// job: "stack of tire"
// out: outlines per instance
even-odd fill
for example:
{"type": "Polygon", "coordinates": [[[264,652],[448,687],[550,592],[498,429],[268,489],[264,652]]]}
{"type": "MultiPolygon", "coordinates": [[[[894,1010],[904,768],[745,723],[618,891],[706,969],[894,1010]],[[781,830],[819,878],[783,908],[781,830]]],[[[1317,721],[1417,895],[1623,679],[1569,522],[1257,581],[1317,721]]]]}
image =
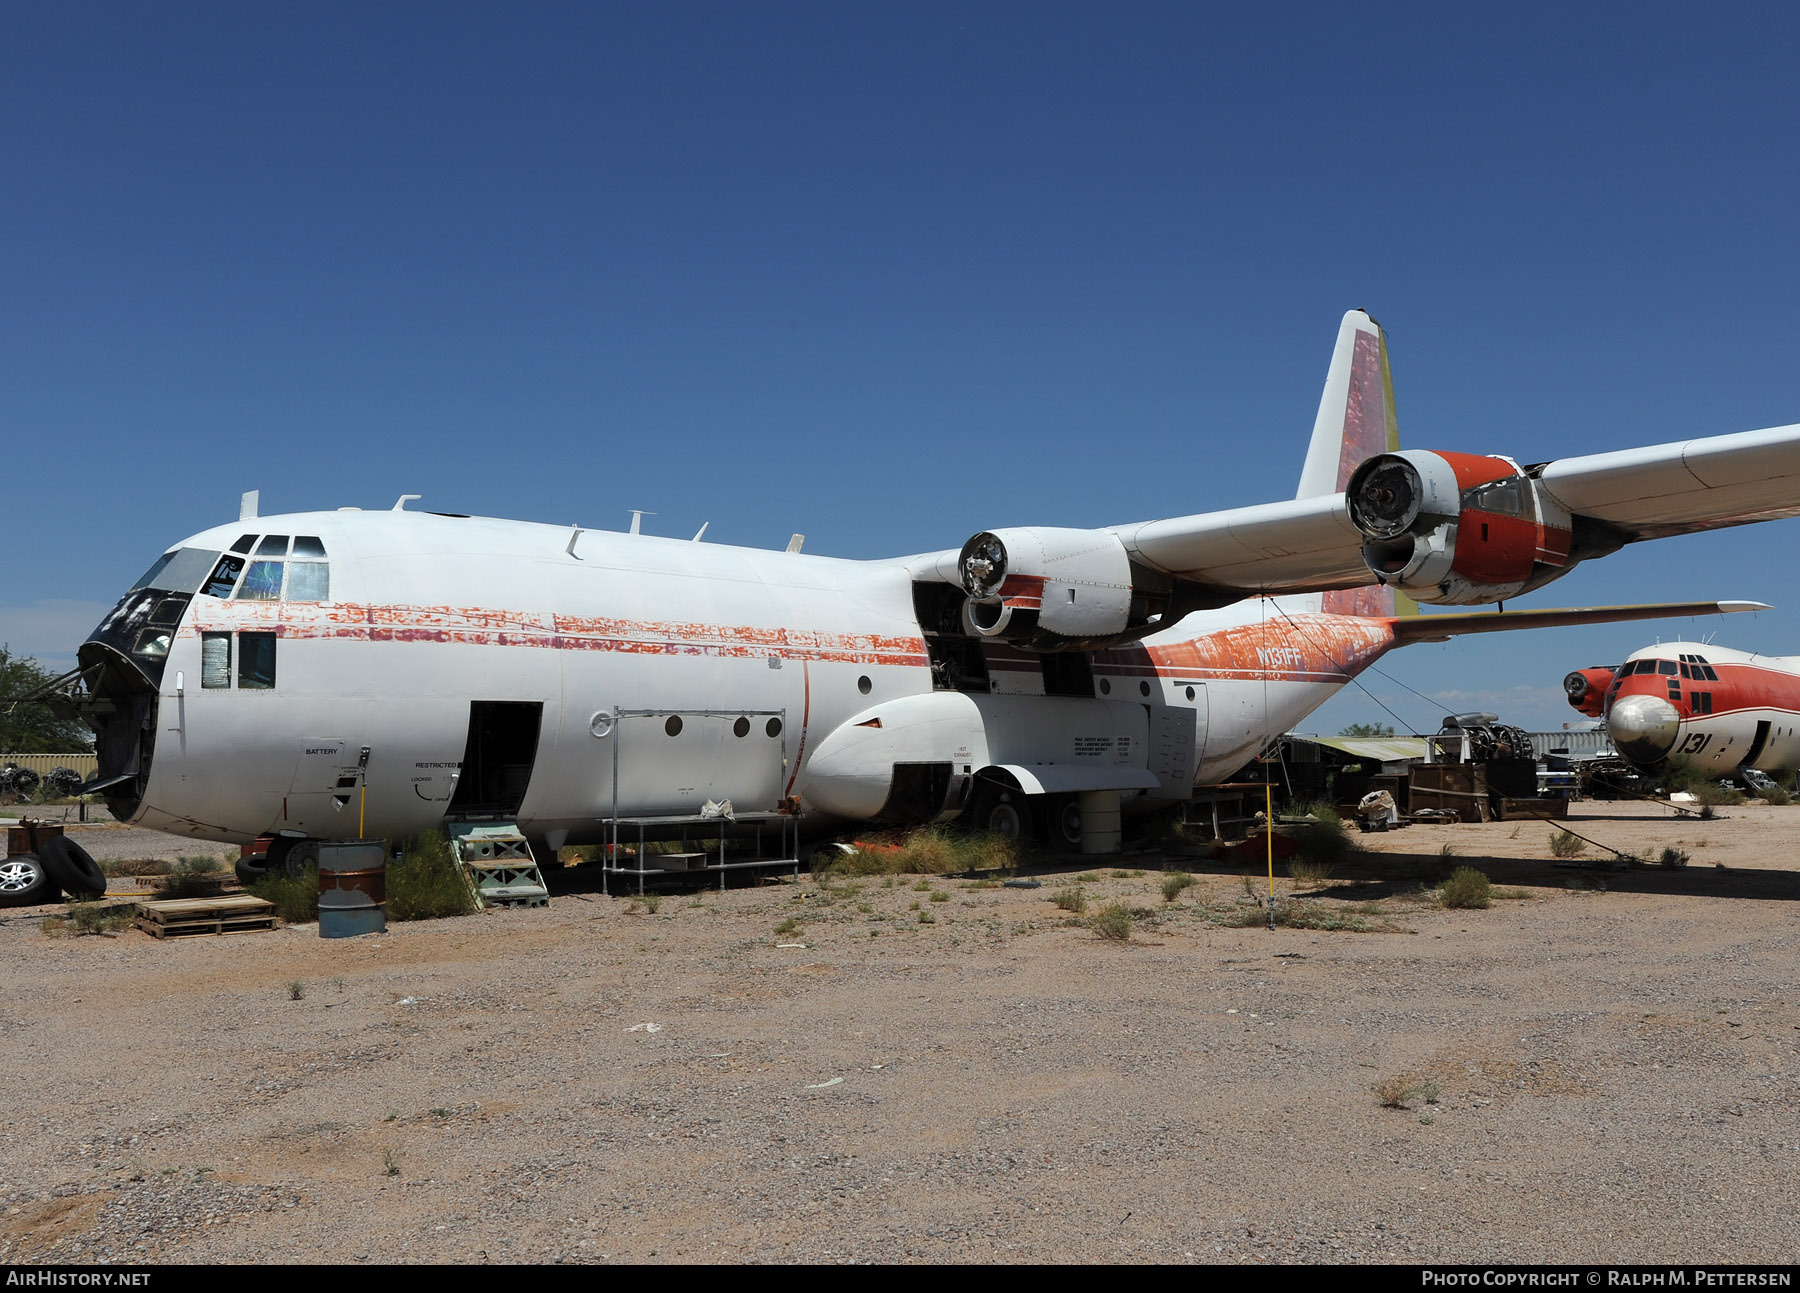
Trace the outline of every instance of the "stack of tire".
{"type": "Polygon", "coordinates": [[[14,907],[54,902],[65,892],[73,897],[92,897],[104,894],[107,883],[105,875],[88,852],[75,840],[62,836],[43,839],[36,852],[12,855],[0,861],[0,906],[14,907]]]}

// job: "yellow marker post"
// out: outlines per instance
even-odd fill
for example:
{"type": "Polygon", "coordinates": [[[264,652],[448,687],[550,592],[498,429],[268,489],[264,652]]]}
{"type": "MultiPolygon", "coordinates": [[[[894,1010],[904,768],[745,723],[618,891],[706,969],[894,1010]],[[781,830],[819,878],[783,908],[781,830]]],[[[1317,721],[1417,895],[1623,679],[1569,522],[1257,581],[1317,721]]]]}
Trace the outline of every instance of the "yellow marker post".
{"type": "Polygon", "coordinates": [[[366,811],[366,781],[360,787],[361,791],[359,805],[359,825],[358,838],[361,839],[365,837],[364,822],[366,811]]]}

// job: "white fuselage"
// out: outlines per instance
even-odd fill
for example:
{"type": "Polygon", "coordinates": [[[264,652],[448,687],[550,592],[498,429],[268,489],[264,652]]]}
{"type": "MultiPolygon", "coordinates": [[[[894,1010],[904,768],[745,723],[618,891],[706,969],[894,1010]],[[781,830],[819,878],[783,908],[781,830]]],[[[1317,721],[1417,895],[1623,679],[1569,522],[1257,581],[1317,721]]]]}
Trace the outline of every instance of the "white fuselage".
{"type": "Polygon", "coordinates": [[[253,519],[199,533],[179,546],[219,555],[249,537],[308,535],[321,541],[330,568],[326,601],[196,595],[169,642],[157,691],[153,757],[131,820],[160,829],[237,842],[277,831],[323,838],[407,837],[461,807],[500,803],[528,834],[578,843],[601,838],[606,818],[691,814],[709,799],[760,812],[786,802],[827,817],[876,817],[895,762],[946,760],[959,780],[992,767],[1011,768],[1027,792],[1119,788],[1129,801],[1175,801],[1235,770],[1392,644],[1385,621],[1318,614],[1316,598],[1249,603],[1192,617],[1144,643],[1094,655],[1092,695],[1049,695],[1035,659],[996,660],[986,693],[936,691],[905,561],[852,561],[516,522],[415,513],[337,511],[253,519]],[[247,686],[240,671],[254,653],[245,635],[274,634],[273,685],[247,686]],[[494,722],[487,769],[464,768],[475,705],[494,722]],[[480,774],[486,793],[472,797],[462,783],[480,774]]]}

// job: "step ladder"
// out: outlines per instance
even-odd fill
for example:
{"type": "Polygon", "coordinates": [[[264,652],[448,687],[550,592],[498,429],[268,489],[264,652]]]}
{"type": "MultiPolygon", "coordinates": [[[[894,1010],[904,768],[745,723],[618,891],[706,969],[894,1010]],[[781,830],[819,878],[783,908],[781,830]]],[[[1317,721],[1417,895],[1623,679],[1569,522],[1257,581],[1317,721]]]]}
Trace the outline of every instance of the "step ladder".
{"type": "Polygon", "coordinates": [[[479,907],[536,907],[549,905],[549,895],[537,862],[515,823],[449,823],[452,852],[464,871],[479,907]]]}

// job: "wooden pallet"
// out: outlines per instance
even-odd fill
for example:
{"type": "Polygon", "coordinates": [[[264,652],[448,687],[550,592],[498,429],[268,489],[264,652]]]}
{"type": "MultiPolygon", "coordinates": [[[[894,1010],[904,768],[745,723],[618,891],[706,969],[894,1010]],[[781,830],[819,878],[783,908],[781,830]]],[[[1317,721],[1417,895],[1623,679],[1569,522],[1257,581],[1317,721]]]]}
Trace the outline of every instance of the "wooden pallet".
{"type": "Polygon", "coordinates": [[[198,935],[214,935],[272,930],[277,924],[273,903],[247,894],[144,902],[137,904],[136,926],[155,937],[161,939],[198,935]]]}

